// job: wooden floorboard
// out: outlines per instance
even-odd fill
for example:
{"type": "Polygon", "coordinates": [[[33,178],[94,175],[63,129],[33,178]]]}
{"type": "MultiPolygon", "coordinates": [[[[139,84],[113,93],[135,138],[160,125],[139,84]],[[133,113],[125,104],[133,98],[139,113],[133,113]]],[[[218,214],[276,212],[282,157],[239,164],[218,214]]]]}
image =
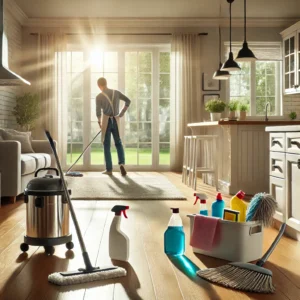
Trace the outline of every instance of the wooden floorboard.
{"type": "MultiPolygon", "coordinates": [[[[251,299],[300,300],[300,243],[287,237],[283,238],[269,259],[265,266],[273,272],[273,281],[276,287],[276,294],[268,295],[251,294],[235,291],[208,283],[195,275],[195,269],[219,266],[227,262],[193,253],[189,243],[189,220],[186,215],[192,213],[198,213],[199,205],[193,206],[194,197],[192,190],[181,183],[181,174],[166,172],[164,175],[187,197],[186,201],[73,201],[78,218],[91,259],[94,264],[101,267],[111,264],[119,265],[127,270],[127,277],[67,287],[59,287],[48,283],[47,276],[53,272],[76,269],[83,266],[82,258],[77,238],[72,228],[75,246],[74,251],[67,251],[65,245],[57,246],[54,256],[50,257],[45,255],[43,247],[30,247],[28,254],[21,254],[19,247],[25,233],[25,206],[20,199],[16,204],[5,203],[0,210],[0,299],[9,300],[60,300],[127,299],[167,299],[197,299],[236,300],[251,299]],[[108,241],[110,225],[114,215],[110,210],[115,204],[125,204],[130,206],[128,213],[128,219],[122,218],[122,228],[127,234],[130,240],[130,262],[124,263],[109,260],[108,241]],[[180,259],[170,259],[164,254],[163,235],[167,227],[171,212],[170,207],[179,207],[186,235],[186,247],[185,256],[180,259]]],[[[266,228],[264,232],[264,251],[272,242],[278,232],[275,228],[266,228]]],[[[209,197],[208,206],[215,199],[216,191],[211,187],[203,184],[199,181],[198,190],[206,193],[209,197]]],[[[222,195],[227,204],[231,198],[227,195],[222,195]]]]}

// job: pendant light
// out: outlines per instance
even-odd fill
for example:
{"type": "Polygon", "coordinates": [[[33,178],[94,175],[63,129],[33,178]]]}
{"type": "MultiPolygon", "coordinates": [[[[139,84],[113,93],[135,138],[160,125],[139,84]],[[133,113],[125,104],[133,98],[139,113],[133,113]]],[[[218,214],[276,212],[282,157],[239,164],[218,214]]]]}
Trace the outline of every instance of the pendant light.
{"type": "Polygon", "coordinates": [[[236,61],[253,61],[257,60],[257,59],[253,53],[248,47],[248,45],[246,37],[246,0],[244,0],[244,41],[242,49],[240,50],[236,59],[236,61]]]}
{"type": "Polygon", "coordinates": [[[219,69],[214,73],[213,78],[213,79],[218,80],[226,80],[230,77],[230,73],[227,71],[225,71],[221,70],[222,65],[221,60],[221,29],[219,26],[219,62],[220,60],[219,69]]]}
{"type": "Polygon", "coordinates": [[[231,22],[231,6],[234,1],[235,0],[227,0],[227,1],[230,5],[229,11],[230,13],[230,49],[229,56],[228,60],[224,63],[221,69],[223,71],[239,71],[240,69],[239,65],[235,62],[233,58],[232,48],[231,33],[232,35],[231,22]]]}

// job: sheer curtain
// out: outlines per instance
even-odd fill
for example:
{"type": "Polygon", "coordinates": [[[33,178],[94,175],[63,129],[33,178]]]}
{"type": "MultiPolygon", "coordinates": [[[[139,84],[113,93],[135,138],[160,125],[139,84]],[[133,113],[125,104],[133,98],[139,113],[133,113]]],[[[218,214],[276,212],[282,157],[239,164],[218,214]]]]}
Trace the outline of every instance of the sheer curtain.
{"type": "Polygon", "coordinates": [[[63,148],[65,143],[63,142],[66,138],[64,135],[66,123],[67,109],[67,98],[66,63],[66,38],[64,34],[56,33],[47,33],[38,35],[38,66],[39,71],[38,86],[41,102],[41,115],[40,119],[41,129],[47,128],[53,137],[57,142],[57,146],[60,157],[65,152],[63,148]]]}
{"type": "Polygon", "coordinates": [[[171,82],[172,90],[172,101],[171,112],[172,116],[171,133],[171,170],[176,171],[182,171],[183,147],[183,136],[190,133],[187,124],[191,122],[197,122],[201,121],[201,83],[200,60],[200,37],[196,34],[174,34],[172,38],[171,47],[172,60],[171,58],[172,70],[171,74],[172,78],[171,82]]]}

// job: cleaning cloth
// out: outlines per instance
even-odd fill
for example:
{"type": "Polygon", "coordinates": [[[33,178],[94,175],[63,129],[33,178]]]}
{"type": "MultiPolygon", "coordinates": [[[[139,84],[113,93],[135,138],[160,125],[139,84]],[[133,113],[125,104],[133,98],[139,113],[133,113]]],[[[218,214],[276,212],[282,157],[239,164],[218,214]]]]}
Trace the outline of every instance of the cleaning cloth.
{"type": "Polygon", "coordinates": [[[211,251],[216,244],[217,244],[219,239],[218,235],[219,229],[218,231],[219,218],[212,217],[200,215],[195,215],[194,222],[194,224],[192,234],[190,241],[190,245],[195,248],[201,249],[207,251],[211,251]]]}

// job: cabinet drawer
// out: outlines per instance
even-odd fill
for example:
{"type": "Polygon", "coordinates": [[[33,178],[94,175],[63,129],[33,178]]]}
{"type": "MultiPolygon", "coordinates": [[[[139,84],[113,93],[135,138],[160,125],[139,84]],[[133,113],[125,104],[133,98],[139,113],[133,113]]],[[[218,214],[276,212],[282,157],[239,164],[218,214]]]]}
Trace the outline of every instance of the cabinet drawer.
{"type": "Polygon", "coordinates": [[[270,151],[271,151],[285,152],[286,147],[285,144],[286,140],[285,137],[285,133],[270,133],[270,151]]]}
{"type": "Polygon", "coordinates": [[[300,154],[300,132],[290,132],[286,133],[286,152],[289,153],[300,154]]]}
{"type": "Polygon", "coordinates": [[[285,222],[286,218],[286,203],[285,184],[285,180],[277,177],[270,176],[270,184],[269,193],[276,199],[277,203],[277,208],[274,217],[278,220],[282,222],[285,222]]]}
{"type": "Polygon", "coordinates": [[[285,174],[286,174],[285,170],[286,166],[285,161],[285,153],[275,152],[270,152],[270,175],[273,176],[281,178],[285,178],[285,174]]]}

